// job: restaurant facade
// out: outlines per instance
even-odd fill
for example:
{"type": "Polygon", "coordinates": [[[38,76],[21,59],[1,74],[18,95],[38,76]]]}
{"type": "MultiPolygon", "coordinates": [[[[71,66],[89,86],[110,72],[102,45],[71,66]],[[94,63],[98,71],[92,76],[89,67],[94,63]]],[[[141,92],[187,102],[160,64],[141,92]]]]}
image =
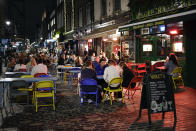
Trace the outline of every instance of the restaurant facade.
{"type": "Polygon", "coordinates": [[[131,16],[132,20],[129,24],[119,27],[120,32],[122,41],[129,42],[127,43],[132,43],[133,49],[130,49],[130,55],[132,55],[135,62],[146,62],[147,60],[154,61],[163,60],[167,57],[169,53],[174,52],[178,57],[180,65],[183,67],[183,75],[185,80],[185,84],[194,87],[196,85],[193,81],[191,69],[193,69],[192,64],[190,60],[193,59],[195,54],[192,47],[195,47],[194,41],[195,37],[191,32],[195,32],[194,29],[195,25],[193,24],[196,20],[196,0],[186,1],[182,0],[165,2],[165,3],[158,2],[154,0],[149,3],[142,0],[138,1],[133,0],[130,2],[131,16]],[[192,26],[192,30],[190,29],[190,25],[192,26]]]}

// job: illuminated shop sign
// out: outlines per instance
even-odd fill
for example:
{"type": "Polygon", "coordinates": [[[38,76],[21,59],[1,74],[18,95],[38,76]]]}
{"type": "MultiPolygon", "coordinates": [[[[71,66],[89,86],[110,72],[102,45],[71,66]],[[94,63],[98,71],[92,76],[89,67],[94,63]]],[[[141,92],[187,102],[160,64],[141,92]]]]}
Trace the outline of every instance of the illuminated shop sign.
{"type": "Polygon", "coordinates": [[[133,30],[137,29],[150,27],[160,25],[162,25],[166,22],[162,21],[156,21],[158,22],[153,22],[144,24],[138,25],[133,26],[133,30]]]}
{"type": "MultiPolygon", "coordinates": [[[[168,5],[162,6],[160,6],[156,8],[150,9],[145,10],[147,11],[140,11],[140,9],[138,9],[142,7],[140,7],[136,10],[139,10],[137,11],[138,13],[136,14],[136,18],[134,19],[148,19],[153,16],[162,15],[169,15],[174,14],[179,12],[179,9],[183,9],[187,10],[185,9],[190,7],[190,6],[195,4],[196,3],[190,0],[184,1],[186,0],[177,0],[179,1],[175,1],[175,2],[168,5]]],[[[150,1],[145,1],[148,2],[150,1]]]]}

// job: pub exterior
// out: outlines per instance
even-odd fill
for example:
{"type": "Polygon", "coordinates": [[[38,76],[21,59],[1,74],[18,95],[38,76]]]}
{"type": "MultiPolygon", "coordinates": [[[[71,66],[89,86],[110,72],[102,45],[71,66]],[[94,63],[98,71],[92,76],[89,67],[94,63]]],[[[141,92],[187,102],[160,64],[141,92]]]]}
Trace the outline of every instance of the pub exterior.
{"type": "Polygon", "coordinates": [[[133,60],[138,63],[141,62],[146,62],[147,60],[154,61],[165,60],[169,53],[174,52],[178,57],[180,65],[183,69],[183,73],[185,84],[190,86],[194,88],[196,84],[191,76],[194,75],[192,71],[194,70],[193,63],[191,63],[191,59],[194,59],[195,50],[194,52],[195,47],[196,33],[195,29],[196,25],[194,23],[196,20],[196,0],[158,0],[147,1],[143,0],[131,0],[129,5],[131,13],[131,20],[129,24],[119,27],[119,31],[121,32],[121,41],[126,41],[127,40],[134,45],[134,49],[131,49],[130,54],[134,59],[133,60]],[[134,53],[134,57],[132,56],[134,53]]]}

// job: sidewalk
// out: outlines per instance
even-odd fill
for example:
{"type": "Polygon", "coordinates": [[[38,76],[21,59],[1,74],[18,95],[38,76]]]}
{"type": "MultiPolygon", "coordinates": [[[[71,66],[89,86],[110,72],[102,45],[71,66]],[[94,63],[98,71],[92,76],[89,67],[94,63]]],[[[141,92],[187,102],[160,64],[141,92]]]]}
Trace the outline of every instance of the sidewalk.
{"type": "Polygon", "coordinates": [[[140,91],[137,92],[135,98],[135,102],[133,105],[130,101],[126,100],[124,104],[120,102],[114,102],[111,107],[109,102],[102,103],[98,105],[97,110],[95,105],[91,104],[84,104],[80,108],[79,97],[76,93],[76,87],[73,87],[73,90],[71,92],[68,86],[63,84],[57,84],[57,94],[56,111],[54,112],[51,107],[40,107],[36,114],[34,106],[25,106],[23,111],[17,113],[13,116],[8,117],[4,122],[2,129],[3,130],[32,131],[49,131],[68,130],[66,131],[75,130],[97,130],[104,131],[102,130],[123,131],[129,130],[131,131],[136,130],[141,131],[150,130],[164,130],[169,131],[167,130],[186,131],[192,131],[196,130],[196,90],[191,88],[185,87],[180,91],[182,92],[175,93],[175,97],[177,116],[177,120],[176,127],[173,126],[174,121],[173,116],[173,112],[166,112],[164,121],[162,118],[162,114],[152,114],[152,125],[148,125],[148,117],[147,110],[142,110],[142,115],[140,120],[136,121],[138,117],[140,101],[140,91]]]}

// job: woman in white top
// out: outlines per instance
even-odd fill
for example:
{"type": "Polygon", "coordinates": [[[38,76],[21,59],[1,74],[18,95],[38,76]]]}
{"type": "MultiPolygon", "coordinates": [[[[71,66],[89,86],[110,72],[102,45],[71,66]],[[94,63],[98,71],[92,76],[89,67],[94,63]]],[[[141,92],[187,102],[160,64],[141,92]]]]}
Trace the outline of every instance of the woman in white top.
{"type": "Polygon", "coordinates": [[[26,71],[26,65],[24,63],[24,59],[19,59],[19,63],[15,65],[14,70],[15,71],[26,71]]]}

